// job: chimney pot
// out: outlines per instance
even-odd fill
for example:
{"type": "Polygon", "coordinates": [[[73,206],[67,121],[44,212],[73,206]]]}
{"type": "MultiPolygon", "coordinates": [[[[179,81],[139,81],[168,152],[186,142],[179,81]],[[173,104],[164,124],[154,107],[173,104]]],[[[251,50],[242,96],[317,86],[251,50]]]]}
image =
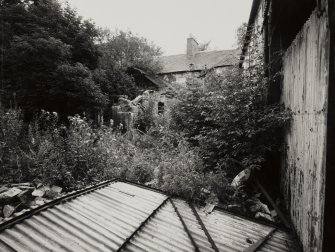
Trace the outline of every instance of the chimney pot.
{"type": "Polygon", "coordinates": [[[189,37],[187,40],[187,57],[194,57],[195,55],[198,51],[198,44],[196,40],[192,37],[189,37]]]}

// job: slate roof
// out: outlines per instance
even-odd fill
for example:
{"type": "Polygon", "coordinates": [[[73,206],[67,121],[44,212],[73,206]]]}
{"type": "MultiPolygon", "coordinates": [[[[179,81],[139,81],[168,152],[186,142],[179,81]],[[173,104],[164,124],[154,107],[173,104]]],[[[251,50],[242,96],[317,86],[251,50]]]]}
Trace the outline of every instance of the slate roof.
{"type": "Polygon", "coordinates": [[[271,225],[258,223],[215,208],[210,215],[183,200],[170,197],[164,193],[140,185],[114,180],[116,181],[107,181],[95,186],[71,193],[41,206],[17,214],[0,225],[0,252],[23,251],[40,252],[49,251],[169,251],[253,251],[272,252],[298,251],[295,242],[288,233],[271,225]]]}
{"type": "Polygon", "coordinates": [[[214,68],[222,66],[230,66],[238,64],[239,60],[239,50],[222,50],[218,51],[209,51],[197,52],[194,57],[189,57],[185,54],[167,56],[163,56],[159,57],[161,63],[163,68],[160,73],[163,74],[169,73],[186,72],[190,71],[190,64],[194,64],[193,65],[192,71],[201,71],[207,68],[207,69],[214,68]]]}

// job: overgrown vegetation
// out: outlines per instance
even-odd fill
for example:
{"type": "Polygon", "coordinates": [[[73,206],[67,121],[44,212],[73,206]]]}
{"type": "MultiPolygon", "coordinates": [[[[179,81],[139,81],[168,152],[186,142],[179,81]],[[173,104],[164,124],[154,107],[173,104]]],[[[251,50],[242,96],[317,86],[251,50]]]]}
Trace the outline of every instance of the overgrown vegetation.
{"type": "Polygon", "coordinates": [[[163,190],[171,194],[180,196],[189,200],[204,201],[215,192],[225,204],[241,204],[246,198],[243,192],[230,186],[230,181],[222,174],[206,173],[198,148],[191,147],[182,134],[161,125],[159,119],[145,134],[135,131],[122,134],[115,128],[106,126],[98,128],[92,127],[85,118],[77,115],[69,118],[70,124],[69,128],[58,124],[58,114],[43,111],[28,125],[23,122],[21,113],[18,109],[0,113],[0,176],[3,183],[13,183],[31,181],[48,185],[59,185],[66,191],[78,189],[103,180],[117,178],[125,179],[163,190]]]}
{"type": "Polygon", "coordinates": [[[183,131],[188,139],[194,146],[198,146],[207,170],[224,171],[231,179],[244,169],[257,169],[261,168],[266,156],[270,152],[276,152],[280,150],[281,142],[281,130],[290,117],[289,111],[285,111],[283,107],[277,104],[267,104],[266,98],[268,87],[268,81],[260,71],[262,71],[258,66],[246,72],[238,69],[232,69],[223,76],[213,73],[206,77],[205,82],[187,89],[179,95],[179,102],[174,111],[174,117],[177,129],[183,131]]]}
{"type": "Polygon", "coordinates": [[[46,184],[56,184],[67,190],[73,190],[101,180],[116,178],[121,178],[145,184],[149,183],[153,186],[190,199],[199,198],[202,190],[206,185],[205,177],[202,171],[202,162],[198,157],[196,149],[191,149],[184,139],[176,132],[168,131],[160,126],[153,127],[145,134],[136,133],[136,131],[124,135],[111,127],[93,128],[84,117],[77,116],[69,117],[70,124],[68,128],[58,124],[58,114],[42,111],[29,126],[23,122],[20,110],[10,110],[0,114],[1,133],[0,138],[0,151],[1,155],[0,166],[2,182],[17,182],[38,180],[46,184]]]}
{"type": "Polygon", "coordinates": [[[47,184],[56,184],[68,190],[79,188],[98,181],[114,178],[121,178],[155,187],[191,200],[204,200],[213,194],[217,195],[221,203],[231,207],[236,207],[239,211],[248,212],[249,206],[257,202],[253,191],[245,191],[243,185],[231,186],[233,178],[244,169],[253,170],[262,168],[268,153],[280,151],[281,141],[280,131],[291,115],[278,104],[271,105],[267,104],[266,97],[268,80],[254,68],[248,72],[232,69],[223,76],[208,72],[206,79],[198,85],[193,81],[190,87],[179,91],[179,101],[173,109],[172,120],[168,124],[162,115],[152,116],[152,106],[146,107],[137,120],[138,126],[144,127],[141,131],[135,130],[123,134],[112,126],[93,127],[84,116],[69,117],[69,126],[60,125],[57,112],[50,113],[43,110],[28,126],[23,120],[19,110],[11,110],[1,113],[0,119],[1,127],[1,177],[14,182],[40,180],[47,184]]]}

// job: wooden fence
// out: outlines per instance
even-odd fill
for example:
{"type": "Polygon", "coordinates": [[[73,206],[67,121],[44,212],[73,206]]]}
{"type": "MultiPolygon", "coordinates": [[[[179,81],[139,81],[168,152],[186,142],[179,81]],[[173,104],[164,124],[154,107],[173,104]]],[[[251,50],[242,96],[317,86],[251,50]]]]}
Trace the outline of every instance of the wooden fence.
{"type": "Polygon", "coordinates": [[[282,188],[291,218],[302,243],[304,251],[321,251],[322,241],[324,205],[326,145],[327,137],[327,109],[329,62],[329,31],[327,25],[327,14],[325,13],[320,17],[314,12],[285,54],[283,61],[283,72],[284,78],[281,98],[285,105],[293,111],[293,120],[287,131],[286,138],[287,149],[285,155],[285,161],[283,165],[282,188]]]}

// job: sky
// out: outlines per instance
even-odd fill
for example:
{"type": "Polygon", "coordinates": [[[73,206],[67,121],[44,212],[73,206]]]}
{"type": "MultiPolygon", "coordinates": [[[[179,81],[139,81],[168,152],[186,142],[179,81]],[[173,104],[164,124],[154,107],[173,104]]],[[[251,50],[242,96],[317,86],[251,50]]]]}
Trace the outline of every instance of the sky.
{"type": "Polygon", "coordinates": [[[186,40],[191,34],[200,43],[211,41],[208,49],[215,50],[231,49],[236,47],[236,30],[243,22],[247,22],[251,8],[252,0],[67,0],[71,7],[77,9],[78,14],[84,18],[93,20],[95,24],[103,28],[115,29],[127,31],[131,31],[138,36],[144,37],[158,46],[162,48],[163,55],[167,55],[182,54],[186,52],[186,40]]]}

